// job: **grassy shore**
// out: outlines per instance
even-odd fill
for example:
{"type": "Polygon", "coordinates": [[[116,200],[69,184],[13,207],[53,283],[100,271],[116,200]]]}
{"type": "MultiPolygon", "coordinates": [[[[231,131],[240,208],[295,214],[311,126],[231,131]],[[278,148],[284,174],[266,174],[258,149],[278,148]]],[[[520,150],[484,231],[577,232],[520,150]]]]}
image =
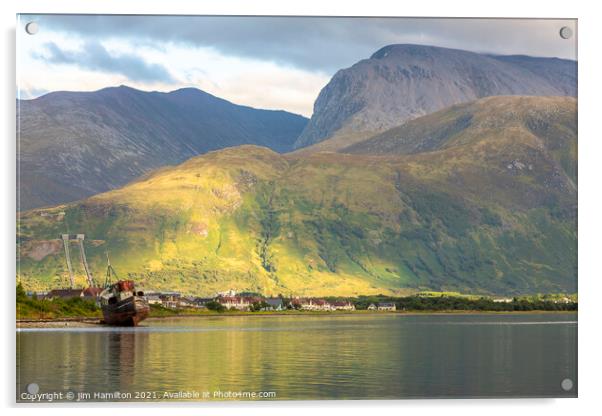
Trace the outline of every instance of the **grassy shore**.
{"type": "Polygon", "coordinates": [[[27,298],[21,299],[17,298],[17,303],[16,314],[17,320],[66,320],[75,319],[79,320],[86,319],[99,319],[101,316],[101,311],[93,301],[79,298],[74,298],[66,300],[61,299],[49,300],[40,300],[27,298]]]}
{"type": "MultiPolygon", "coordinates": [[[[443,315],[520,315],[569,313],[577,315],[577,311],[477,311],[458,310],[436,311],[369,311],[365,310],[347,311],[305,311],[293,310],[252,312],[248,311],[230,311],[220,312],[204,310],[184,310],[180,311],[168,310],[160,311],[156,308],[146,321],[169,319],[199,318],[222,317],[236,317],[247,316],[260,317],[297,316],[320,316],[324,317],[345,316],[381,316],[386,315],[390,316],[443,315]]],[[[101,324],[101,318],[82,317],[37,318],[33,317],[17,318],[17,328],[45,328],[94,327],[101,324]]]]}
{"type": "MultiPolygon", "coordinates": [[[[351,314],[366,315],[389,314],[498,314],[576,312],[577,308],[576,298],[569,303],[558,302],[560,298],[549,297],[551,295],[516,298],[510,303],[496,303],[491,299],[443,294],[435,296],[413,296],[401,298],[375,297],[359,297],[353,302],[359,310],[351,311],[303,311],[294,309],[279,311],[252,311],[197,309],[183,309],[175,310],[156,305],[151,305],[150,318],[232,316],[271,316],[284,315],[327,316],[351,314]],[[397,304],[398,311],[371,311],[366,309],[370,304],[384,301],[397,304]]],[[[19,324],[27,324],[60,322],[64,323],[77,322],[92,324],[100,322],[102,315],[100,308],[93,300],[80,298],[45,300],[27,297],[19,285],[17,291],[16,317],[19,324]]]]}
{"type": "MultiPolygon", "coordinates": [[[[157,305],[151,305],[151,310],[149,318],[203,317],[228,316],[256,316],[293,315],[316,316],[353,315],[382,315],[387,314],[391,315],[400,314],[409,315],[458,314],[521,314],[544,313],[565,313],[578,311],[560,310],[517,310],[513,311],[503,310],[470,310],[460,309],[438,310],[413,310],[379,311],[362,310],[346,311],[342,310],[332,311],[307,311],[294,309],[277,311],[246,311],[232,310],[218,311],[203,309],[183,309],[177,310],[165,308],[157,305]]],[[[102,317],[101,311],[93,302],[76,299],[72,299],[65,301],[40,301],[33,307],[27,304],[17,304],[17,322],[44,322],[53,321],[66,322],[75,321],[90,322],[99,321],[102,317]],[[39,308],[41,303],[43,307],[39,308]]]]}
{"type": "MultiPolygon", "coordinates": [[[[152,304],[149,318],[197,317],[236,316],[304,315],[308,316],[358,315],[403,314],[407,315],[436,314],[519,314],[542,313],[555,313],[578,312],[574,310],[499,310],[443,309],[411,309],[392,311],[378,311],[362,310],[346,311],[342,310],[332,311],[307,311],[294,309],[278,311],[247,311],[231,310],[219,311],[203,309],[183,309],[175,310],[152,304]]],[[[90,322],[99,321],[102,317],[101,311],[93,301],[76,298],[67,300],[37,300],[29,299],[17,301],[17,310],[16,317],[18,322],[68,322],[73,321],[90,322]]]]}

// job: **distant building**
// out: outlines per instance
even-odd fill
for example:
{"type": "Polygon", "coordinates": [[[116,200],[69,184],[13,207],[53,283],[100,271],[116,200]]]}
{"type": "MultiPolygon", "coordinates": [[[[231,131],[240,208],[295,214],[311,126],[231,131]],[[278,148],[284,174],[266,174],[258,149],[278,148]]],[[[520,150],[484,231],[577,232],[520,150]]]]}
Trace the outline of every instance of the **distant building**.
{"type": "Polygon", "coordinates": [[[270,305],[271,310],[273,310],[280,311],[284,309],[284,305],[283,300],[282,298],[266,298],[265,301],[268,305],[270,305]]]}
{"type": "Polygon", "coordinates": [[[181,308],[193,308],[197,307],[195,302],[195,298],[190,296],[181,296],[179,300],[178,307],[181,308]]]}
{"type": "Polygon", "coordinates": [[[377,306],[373,303],[372,303],[368,306],[367,310],[377,310],[377,306]]]}
{"type": "Polygon", "coordinates": [[[331,303],[331,308],[335,310],[344,310],[351,311],[356,309],[354,304],[352,302],[348,301],[336,301],[331,303]]]}
{"type": "Polygon", "coordinates": [[[493,302],[498,303],[509,303],[513,302],[513,298],[495,298],[494,297],[493,302]]]}
{"type": "Polygon", "coordinates": [[[194,300],[195,307],[200,308],[206,308],[206,304],[209,302],[211,302],[215,299],[213,298],[207,298],[196,297],[194,300]]]}
{"type": "Polygon", "coordinates": [[[162,303],[162,301],[159,295],[157,294],[147,294],[146,297],[147,300],[150,305],[161,305],[162,303]]]}
{"type": "Polygon", "coordinates": [[[332,306],[327,301],[322,299],[304,298],[296,298],[298,299],[293,299],[292,304],[295,307],[303,310],[318,311],[327,311],[332,310],[332,306]]]}
{"type": "Polygon", "coordinates": [[[159,298],[161,299],[162,306],[172,309],[176,309],[180,307],[180,302],[181,294],[178,292],[164,292],[159,294],[159,298]]]}
{"type": "Polygon", "coordinates": [[[380,311],[396,311],[396,304],[392,302],[385,302],[383,303],[378,303],[377,309],[380,311]]]}
{"type": "Polygon", "coordinates": [[[252,304],[256,302],[260,302],[264,299],[256,297],[230,296],[221,296],[216,298],[217,302],[227,309],[249,310],[252,304]]]}
{"type": "Polygon", "coordinates": [[[100,293],[104,289],[96,287],[87,287],[89,288],[73,289],[53,289],[47,292],[39,292],[35,294],[38,299],[44,299],[48,300],[61,299],[81,298],[95,300],[100,293]]]}
{"type": "Polygon", "coordinates": [[[231,289],[229,290],[224,292],[220,292],[216,293],[215,297],[234,297],[238,294],[237,293],[235,290],[231,289]]]}
{"type": "Polygon", "coordinates": [[[204,308],[206,302],[213,300],[213,298],[202,298],[191,296],[186,296],[182,295],[178,292],[147,292],[145,295],[147,300],[150,305],[160,305],[166,308],[174,309],[187,308],[204,308]]]}
{"type": "Polygon", "coordinates": [[[213,298],[203,298],[192,296],[182,296],[179,298],[178,307],[181,308],[196,308],[198,309],[206,307],[206,303],[213,300],[213,298]]]}
{"type": "Polygon", "coordinates": [[[44,298],[49,300],[60,299],[68,299],[80,297],[83,297],[83,293],[84,289],[53,289],[48,292],[44,298]]]}

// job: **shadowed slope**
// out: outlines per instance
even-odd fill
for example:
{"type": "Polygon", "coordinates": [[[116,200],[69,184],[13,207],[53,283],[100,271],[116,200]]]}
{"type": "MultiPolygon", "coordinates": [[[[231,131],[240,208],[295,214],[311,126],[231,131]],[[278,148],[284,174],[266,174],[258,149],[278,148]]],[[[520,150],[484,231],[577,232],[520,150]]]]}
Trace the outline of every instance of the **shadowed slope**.
{"type": "Polygon", "coordinates": [[[303,117],[282,111],[260,110],[233,104],[197,89],[187,88],[168,93],[145,92],[122,86],[117,88],[108,88],[93,92],[54,92],[33,100],[17,100],[17,121],[19,142],[20,182],[20,210],[76,200],[122,186],[140,175],[162,166],[179,163],[193,156],[221,148],[243,144],[256,144],[268,147],[280,152],[288,151],[308,120],[303,117]]]}

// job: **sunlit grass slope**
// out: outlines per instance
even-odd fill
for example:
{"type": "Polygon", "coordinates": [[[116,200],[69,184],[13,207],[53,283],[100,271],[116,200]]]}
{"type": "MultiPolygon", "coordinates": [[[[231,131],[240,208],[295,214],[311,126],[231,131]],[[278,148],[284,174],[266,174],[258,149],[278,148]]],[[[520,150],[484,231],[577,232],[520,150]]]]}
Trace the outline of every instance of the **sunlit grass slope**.
{"type": "MultiPolygon", "coordinates": [[[[273,294],[317,295],[396,294],[428,290],[502,294],[576,291],[576,143],[575,100],[570,98],[495,97],[448,109],[406,124],[406,130],[387,132],[341,151],[348,153],[314,152],[281,155],[262,147],[242,146],[209,153],[174,167],[164,168],[122,188],[69,205],[22,213],[19,232],[19,276],[26,288],[39,289],[67,284],[67,273],[59,233],[86,233],[86,246],[95,277],[103,279],[107,252],[119,274],[135,279],[147,289],[167,289],[208,295],[230,288],[273,294]]],[[[79,283],[83,284],[83,271],[77,267],[79,283]]],[[[73,263],[77,263],[77,250],[73,247],[73,263]]]]}

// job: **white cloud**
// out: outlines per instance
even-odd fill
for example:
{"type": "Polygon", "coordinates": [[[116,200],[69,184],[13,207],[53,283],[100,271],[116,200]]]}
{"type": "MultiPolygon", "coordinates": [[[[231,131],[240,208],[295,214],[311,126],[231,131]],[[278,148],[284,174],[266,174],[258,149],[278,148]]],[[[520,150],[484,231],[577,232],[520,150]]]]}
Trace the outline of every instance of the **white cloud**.
{"type": "Polygon", "coordinates": [[[318,72],[311,72],[262,60],[226,56],[211,48],[198,48],[175,43],[150,44],[136,43],[127,39],[110,38],[102,41],[102,47],[111,55],[121,57],[129,54],[140,58],[149,65],[157,65],[166,68],[174,81],[168,82],[158,80],[150,81],[137,80],[127,76],[127,71],[94,70],[85,64],[62,63],[55,59],[43,59],[49,57],[48,44],[56,45],[71,56],[84,56],[87,44],[81,40],[66,37],[64,33],[47,30],[34,36],[22,35],[18,54],[18,86],[21,98],[33,98],[45,92],[58,90],[91,91],[122,84],[144,90],[170,91],[181,87],[195,87],[235,103],[258,108],[283,109],[307,116],[311,115],[314,101],[320,90],[328,81],[331,76],[318,72]]]}

